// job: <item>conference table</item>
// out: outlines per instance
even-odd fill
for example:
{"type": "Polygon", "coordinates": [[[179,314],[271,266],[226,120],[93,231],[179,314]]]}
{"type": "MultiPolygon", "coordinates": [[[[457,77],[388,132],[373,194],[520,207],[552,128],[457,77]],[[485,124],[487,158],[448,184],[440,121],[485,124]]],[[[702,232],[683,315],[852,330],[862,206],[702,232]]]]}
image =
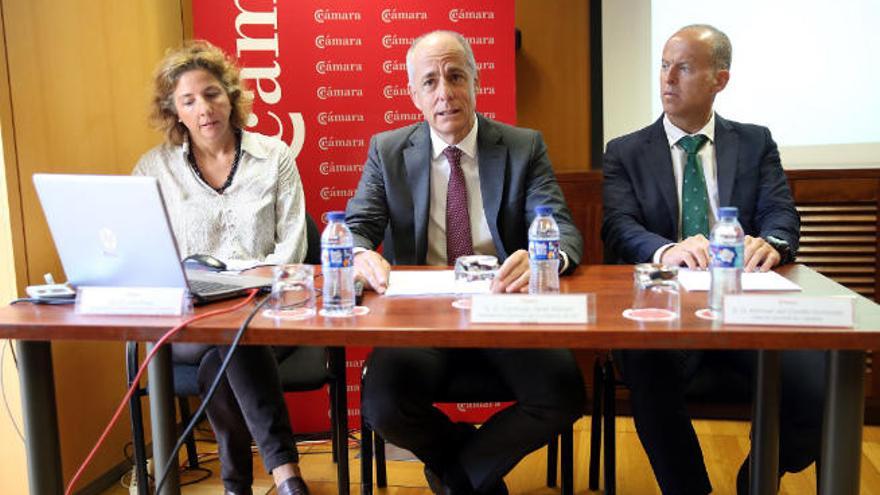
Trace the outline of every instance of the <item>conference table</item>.
{"type": "MultiPolygon", "coordinates": [[[[880,306],[800,264],[783,267],[777,271],[804,289],[799,294],[814,296],[851,296],[855,298],[855,326],[850,328],[731,325],[697,318],[694,311],[705,306],[706,292],[681,293],[681,318],[671,322],[640,323],[623,318],[621,313],[633,303],[632,266],[580,266],[575,274],[561,279],[562,293],[593,293],[596,298],[596,316],[589,324],[471,324],[468,311],[452,308],[448,297],[385,297],[368,291],[363,301],[370,313],[350,318],[324,318],[319,316],[301,321],[278,320],[256,316],[244,336],[244,344],[320,345],[341,348],[348,346],[399,346],[614,349],[749,349],[758,351],[753,411],[751,493],[773,493],[777,482],[778,448],[779,368],[780,352],[786,349],[820,349],[828,351],[828,379],[823,436],[820,494],[859,494],[864,393],[865,349],[880,348],[880,306]]],[[[183,318],[171,317],[76,315],[71,307],[22,304],[0,308],[0,337],[19,340],[19,365],[31,494],[62,493],[62,485],[50,344],[51,340],[118,341],[154,341],[183,318]]],[[[169,350],[161,348],[149,370],[155,465],[161,466],[175,440],[169,350]]],[[[199,321],[178,334],[174,342],[229,343],[253,305],[237,311],[199,321]]],[[[229,301],[198,308],[197,312],[235,304],[229,301]]],[[[179,493],[175,477],[162,493],[179,493]]]]}

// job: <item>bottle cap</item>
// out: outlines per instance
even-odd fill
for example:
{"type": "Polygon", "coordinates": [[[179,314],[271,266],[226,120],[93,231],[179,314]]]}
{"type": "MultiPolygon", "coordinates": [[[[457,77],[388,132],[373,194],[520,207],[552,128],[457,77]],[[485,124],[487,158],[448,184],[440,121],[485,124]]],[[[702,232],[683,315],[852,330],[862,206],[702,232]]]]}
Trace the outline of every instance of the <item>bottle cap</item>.
{"type": "Polygon", "coordinates": [[[343,222],[345,219],[345,211],[331,211],[327,213],[328,221],[335,222],[343,222]]]}
{"type": "Polygon", "coordinates": [[[535,209],[536,214],[540,216],[545,216],[549,215],[553,213],[553,208],[550,206],[540,205],[542,206],[536,206],[535,209]]]}
{"type": "Polygon", "coordinates": [[[719,218],[736,218],[738,214],[738,207],[720,207],[718,214],[719,218]]]}

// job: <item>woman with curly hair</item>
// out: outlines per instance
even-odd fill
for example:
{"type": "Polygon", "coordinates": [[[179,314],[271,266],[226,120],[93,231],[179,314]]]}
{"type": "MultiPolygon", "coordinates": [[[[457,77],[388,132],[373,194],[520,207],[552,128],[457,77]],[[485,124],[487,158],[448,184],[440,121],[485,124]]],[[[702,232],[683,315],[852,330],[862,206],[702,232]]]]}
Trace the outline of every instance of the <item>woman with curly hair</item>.
{"type": "MultiPolygon", "coordinates": [[[[291,150],[282,141],[244,130],[253,97],[241,87],[239,69],[221,50],[207,42],[195,41],[167,54],[156,70],[152,117],[158,127],[165,132],[166,142],[147,152],[139,161],[133,174],[157,177],[181,255],[208,254],[226,261],[273,264],[302,262],[306,251],[305,211],[302,186],[291,150]]],[[[298,455],[276,365],[288,350],[257,346],[240,346],[233,355],[225,376],[206,410],[217,439],[223,483],[227,494],[251,494],[253,478],[251,438],[255,440],[267,470],[271,473],[280,495],[309,494],[298,466],[298,455]]],[[[198,382],[204,396],[228,351],[228,347],[197,344],[173,344],[173,361],[199,365],[198,382]]]]}

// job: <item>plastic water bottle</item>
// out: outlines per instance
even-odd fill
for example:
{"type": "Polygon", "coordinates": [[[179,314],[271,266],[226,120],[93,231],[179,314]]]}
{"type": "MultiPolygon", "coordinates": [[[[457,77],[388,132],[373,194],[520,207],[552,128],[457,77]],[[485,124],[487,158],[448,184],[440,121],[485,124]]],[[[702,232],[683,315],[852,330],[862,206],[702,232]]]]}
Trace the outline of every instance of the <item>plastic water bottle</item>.
{"type": "Polygon", "coordinates": [[[736,207],[721,207],[719,211],[719,217],[710,234],[710,259],[711,285],[709,295],[709,306],[711,310],[720,312],[723,308],[723,296],[730,294],[739,294],[742,289],[741,282],[744,258],[744,232],[737,218],[738,211],[736,207]]]}
{"type": "Polygon", "coordinates": [[[323,305],[323,314],[327,316],[346,316],[351,314],[355,305],[354,271],[353,264],[353,240],[352,235],[345,223],[345,213],[341,211],[328,212],[328,224],[321,236],[321,248],[322,270],[324,282],[322,295],[323,305]]]}
{"type": "Polygon", "coordinates": [[[560,261],[559,242],[560,236],[558,226],[552,215],[552,207],[546,206],[537,206],[535,210],[536,216],[529,229],[529,257],[530,267],[529,294],[536,294],[559,293],[559,265],[560,261]]]}

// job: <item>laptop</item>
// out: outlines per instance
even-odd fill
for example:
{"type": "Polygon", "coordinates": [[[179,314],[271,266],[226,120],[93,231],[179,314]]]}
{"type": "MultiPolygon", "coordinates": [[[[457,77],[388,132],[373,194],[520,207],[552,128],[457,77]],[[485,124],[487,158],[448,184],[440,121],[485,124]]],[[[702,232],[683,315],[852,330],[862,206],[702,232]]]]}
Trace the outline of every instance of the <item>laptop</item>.
{"type": "Polygon", "coordinates": [[[171,287],[189,289],[195,303],[199,304],[244,295],[249,289],[271,287],[271,278],[218,273],[199,270],[186,270],[183,266],[158,183],[154,177],[53,174],[34,174],[33,180],[68,282],[73,286],[134,287],[171,287]]]}

